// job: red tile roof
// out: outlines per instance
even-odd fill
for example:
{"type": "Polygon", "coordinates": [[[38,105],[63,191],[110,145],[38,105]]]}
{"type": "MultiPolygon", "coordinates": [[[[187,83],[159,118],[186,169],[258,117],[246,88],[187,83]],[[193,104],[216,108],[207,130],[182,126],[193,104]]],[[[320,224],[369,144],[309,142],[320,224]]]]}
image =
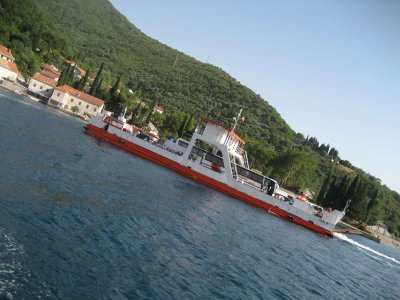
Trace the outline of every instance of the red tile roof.
{"type": "Polygon", "coordinates": [[[73,88],[67,85],[62,85],[64,86],[57,87],[56,90],[58,90],[64,93],[68,93],[68,94],[84,101],[91,104],[95,105],[99,107],[103,105],[104,103],[104,101],[80,91],[73,88]]]}
{"type": "Polygon", "coordinates": [[[36,72],[32,78],[38,81],[53,87],[55,87],[57,86],[57,82],[55,80],[43,75],[44,74],[37,73],[36,72]]]}
{"type": "Polygon", "coordinates": [[[6,47],[5,46],[0,44],[0,53],[7,57],[12,59],[13,61],[14,59],[14,58],[12,54],[11,55],[11,50],[6,47]]]}
{"type": "Polygon", "coordinates": [[[25,80],[23,76],[20,72],[17,66],[14,62],[12,62],[2,59],[0,59],[0,67],[6,68],[7,69],[15,73],[17,73],[18,77],[24,80],[25,80]]]}
{"type": "Polygon", "coordinates": [[[60,73],[59,70],[54,66],[44,63],[42,65],[44,71],[43,72],[47,71],[50,72],[55,73],[53,74],[61,75],[61,71],[60,73]]]}
{"type": "Polygon", "coordinates": [[[43,75],[52,79],[56,79],[60,78],[61,74],[57,74],[51,71],[45,70],[43,71],[39,72],[43,75]]]}

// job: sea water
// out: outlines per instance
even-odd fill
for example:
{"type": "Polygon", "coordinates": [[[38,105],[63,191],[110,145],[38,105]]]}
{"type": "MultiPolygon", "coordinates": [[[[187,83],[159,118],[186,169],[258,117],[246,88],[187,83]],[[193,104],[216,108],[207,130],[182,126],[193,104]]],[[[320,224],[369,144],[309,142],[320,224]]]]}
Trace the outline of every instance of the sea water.
{"type": "Polygon", "coordinates": [[[83,128],[84,122],[25,97],[0,90],[0,298],[17,299],[275,299],[400,299],[400,251],[359,237],[338,235],[334,238],[325,237],[210,189],[168,170],[118,149],[85,134],[83,128]]]}

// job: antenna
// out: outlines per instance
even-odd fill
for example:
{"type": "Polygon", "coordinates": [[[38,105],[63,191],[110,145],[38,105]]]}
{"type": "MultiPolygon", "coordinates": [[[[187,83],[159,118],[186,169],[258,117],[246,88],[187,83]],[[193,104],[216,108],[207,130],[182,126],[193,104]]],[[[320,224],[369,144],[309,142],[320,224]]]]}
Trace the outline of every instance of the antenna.
{"type": "Polygon", "coordinates": [[[345,212],[349,206],[351,202],[351,199],[348,199],[346,203],[345,208],[342,210],[345,212]]]}
{"type": "Polygon", "coordinates": [[[242,115],[243,108],[241,108],[237,116],[238,117],[234,117],[235,122],[233,127],[232,130],[233,131],[234,131],[238,123],[241,118],[241,113],[242,115]]]}

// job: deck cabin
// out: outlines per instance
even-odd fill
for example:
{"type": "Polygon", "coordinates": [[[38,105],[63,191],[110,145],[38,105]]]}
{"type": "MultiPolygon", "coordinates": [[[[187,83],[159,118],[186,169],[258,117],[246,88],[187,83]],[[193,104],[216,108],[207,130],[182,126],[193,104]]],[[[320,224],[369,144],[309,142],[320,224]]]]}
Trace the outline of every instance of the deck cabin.
{"type": "MultiPolygon", "coordinates": [[[[276,181],[256,172],[250,170],[246,151],[244,149],[245,142],[231,129],[213,120],[207,118],[203,118],[201,123],[197,126],[190,142],[186,142],[185,151],[190,159],[216,172],[225,173],[227,178],[232,178],[245,184],[264,191],[272,196],[278,186],[276,181]]],[[[177,142],[182,144],[182,140],[177,142]]]]}

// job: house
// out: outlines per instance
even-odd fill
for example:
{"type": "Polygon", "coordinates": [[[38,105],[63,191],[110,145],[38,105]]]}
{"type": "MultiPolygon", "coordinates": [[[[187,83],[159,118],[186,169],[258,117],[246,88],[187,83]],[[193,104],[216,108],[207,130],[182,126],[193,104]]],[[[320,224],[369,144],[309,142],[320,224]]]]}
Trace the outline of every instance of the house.
{"type": "Polygon", "coordinates": [[[57,81],[56,80],[46,76],[41,73],[35,73],[33,77],[30,79],[28,89],[28,93],[37,98],[47,101],[50,97],[52,94],[54,89],[57,85],[57,81]]]}
{"type": "Polygon", "coordinates": [[[164,113],[164,109],[160,106],[157,105],[155,106],[153,111],[157,113],[162,114],[164,113]]]}
{"type": "Polygon", "coordinates": [[[11,53],[11,49],[9,49],[3,45],[0,44],[0,58],[11,62],[14,62],[15,59],[11,53]]]}
{"type": "Polygon", "coordinates": [[[72,112],[84,117],[87,116],[95,116],[103,110],[104,106],[104,101],[85,93],[75,89],[67,85],[63,85],[55,88],[49,100],[48,104],[70,112],[72,112]]]}
{"type": "Polygon", "coordinates": [[[0,80],[6,79],[14,82],[18,79],[21,81],[25,81],[25,79],[18,69],[17,65],[13,62],[9,60],[4,59],[0,59],[0,80]]]}
{"type": "Polygon", "coordinates": [[[86,74],[86,71],[85,71],[78,66],[76,62],[67,60],[65,60],[65,63],[68,65],[70,65],[74,67],[74,76],[80,78],[86,74]]]}
{"type": "Polygon", "coordinates": [[[62,73],[57,73],[59,74],[46,70],[42,70],[44,71],[39,72],[43,75],[56,81],[60,78],[61,74],[62,73]]]}
{"type": "Polygon", "coordinates": [[[380,234],[384,235],[388,237],[389,237],[393,236],[388,232],[388,228],[382,221],[378,221],[377,224],[378,225],[371,226],[367,226],[367,229],[371,232],[379,233],[380,234]]]}
{"type": "Polygon", "coordinates": [[[59,75],[61,75],[61,73],[55,66],[44,63],[42,65],[42,72],[49,72],[59,75]]]}

